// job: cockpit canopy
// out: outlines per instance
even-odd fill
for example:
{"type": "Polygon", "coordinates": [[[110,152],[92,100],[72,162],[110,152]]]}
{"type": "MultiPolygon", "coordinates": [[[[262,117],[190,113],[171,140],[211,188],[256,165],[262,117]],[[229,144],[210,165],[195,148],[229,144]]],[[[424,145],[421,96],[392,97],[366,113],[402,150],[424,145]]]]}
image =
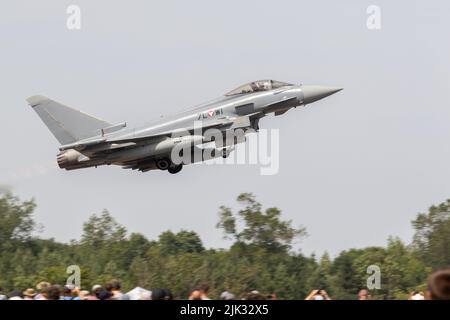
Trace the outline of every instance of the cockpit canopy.
{"type": "Polygon", "coordinates": [[[278,81],[272,80],[260,80],[252,82],[251,82],[241,86],[225,94],[225,96],[230,96],[234,95],[250,93],[262,91],[266,91],[286,86],[292,86],[293,84],[286,83],[278,81]]]}

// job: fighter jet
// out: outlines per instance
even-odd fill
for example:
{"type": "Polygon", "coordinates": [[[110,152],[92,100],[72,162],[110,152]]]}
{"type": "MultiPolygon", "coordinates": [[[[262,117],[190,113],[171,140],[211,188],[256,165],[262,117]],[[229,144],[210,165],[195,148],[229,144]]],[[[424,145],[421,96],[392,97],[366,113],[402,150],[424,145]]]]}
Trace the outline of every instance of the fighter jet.
{"type": "Polygon", "coordinates": [[[166,170],[172,174],[180,172],[184,165],[217,157],[227,157],[237,143],[245,141],[246,130],[259,131],[259,120],[269,114],[281,115],[294,108],[312,103],[338,92],[343,88],[292,84],[271,80],[259,80],[242,85],[218,98],[183,112],[164,117],[153,123],[129,129],[126,123],[113,124],[89,115],[40,95],[30,97],[26,99],[61,145],[57,157],[57,162],[60,168],[70,170],[107,165],[117,165],[127,169],[138,170],[144,172],[157,169],[166,170]],[[217,139],[217,132],[233,139],[217,139]],[[202,156],[198,157],[192,156],[199,151],[202,156]],[[174,160],[174,154],[181,156],[174,160]],[[215,134],[207,134],[212,130],[215,134]],[[238,130],[241,135],[235,135],[238,130]],[[213,146],[203,147],[208,144],[213,146]]]}

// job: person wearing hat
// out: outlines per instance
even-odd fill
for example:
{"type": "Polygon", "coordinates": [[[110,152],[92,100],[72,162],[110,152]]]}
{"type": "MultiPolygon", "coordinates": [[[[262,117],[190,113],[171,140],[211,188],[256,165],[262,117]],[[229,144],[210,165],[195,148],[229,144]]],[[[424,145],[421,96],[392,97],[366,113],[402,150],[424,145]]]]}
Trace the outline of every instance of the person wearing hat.
{"type": "Polygon", "coordinates": [[[27,289],[23,292],[24,300],[34,300],[34,298],[36,295],[36,293],[34,289],[33,288],[29,288],[27,289]]]}
{"type": "Polygon", "coordinates": [[[47,300],[45,292],[50,287],[50,283],[48,282],[43,281],[39,283],[38,283],[36,287],[39,293],[35,295],[34,299],[37,300],[47,300]]]}
{"type": "Polygon", "coordinates": [[[97,296],[98,293],[103,290],[103,287],[100,285],[97,284],[93,286],[90,293],[86,298],[86,300],[99,300],[99,298],[97,296]]]}

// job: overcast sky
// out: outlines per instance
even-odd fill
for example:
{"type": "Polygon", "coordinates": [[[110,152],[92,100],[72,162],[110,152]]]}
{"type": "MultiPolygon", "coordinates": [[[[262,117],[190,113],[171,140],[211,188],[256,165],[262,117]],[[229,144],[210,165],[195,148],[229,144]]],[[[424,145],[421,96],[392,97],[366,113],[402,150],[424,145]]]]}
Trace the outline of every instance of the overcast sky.
{"type": "Polygon", "coordinates": [[[417,213],[450,197],[450,44],[448,40],[450,1],[158,1],[31,1],[24,1],[4,1],[0,6],[0,133],[1,141],[0,186],[9,185],[21,199],[35,198],[38,205],[34,218],[46,227],[41,236],[66,241],[80,236],[83,222],[92,214],[107,208],[130,232],[140,232],[153,239],[164,230],[196,230],[207,247],[227,247],[229,243],[215,227],[219,205],[236,206],[235,199],[240,192],[253,192],[264,205],[282,208],[283,217],[307,228],[310,236],[296,246],[306,253],[329,251],[333,256],[343,249],[385,244],[390,234],[409,242],[413,233],[410,222],[417,213]],[[111,167],[66,172],[56,167],[57,142],[24,99],[32,95],[42,94],[114,123],[126,121],[131,125],[155,119],[214,98],[248,81],[267,78],[296,83],[342,86],[345,90],[304,109],[291,110],[283,116],[263,118],[261,127],[280,129],[280,171],[274,176],[261,176],[259,166],[188,166],[177,176],[159,171],[142,173],[111,167]],[[81,9],[81,30],[71,31],[66,28],[66,7],[76,3],[81,9]],[[368,30],[366,8],[372,4],[381,7],[381,30],[368,30]]]}

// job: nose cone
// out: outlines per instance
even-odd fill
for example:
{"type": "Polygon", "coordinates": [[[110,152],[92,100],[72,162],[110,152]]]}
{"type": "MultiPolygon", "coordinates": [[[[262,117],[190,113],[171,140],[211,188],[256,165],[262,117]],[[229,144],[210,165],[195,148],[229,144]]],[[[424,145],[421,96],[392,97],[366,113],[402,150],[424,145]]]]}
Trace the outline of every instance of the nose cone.
{"type": "Polygon", "coordinates": [[[304,104],[308,104],[317,101],[333,94],[342,90],[343,88],[320,86],[304,85],[303,84],[302,89],[304,96],[304,104]]]}

